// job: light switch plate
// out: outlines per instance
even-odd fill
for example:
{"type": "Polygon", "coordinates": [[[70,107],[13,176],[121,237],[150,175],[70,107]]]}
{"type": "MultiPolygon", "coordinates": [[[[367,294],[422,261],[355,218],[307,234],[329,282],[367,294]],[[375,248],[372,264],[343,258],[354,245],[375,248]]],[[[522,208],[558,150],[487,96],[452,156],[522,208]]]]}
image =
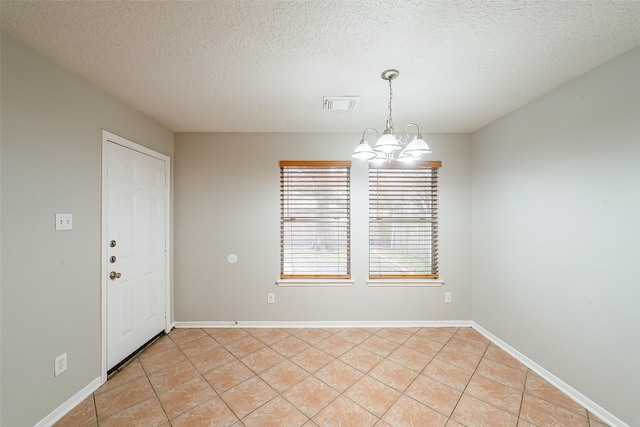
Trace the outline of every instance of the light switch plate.
{"type": "Polygon", "coordinates": [[[71,230],[72,228],[72,214],[56,214],[55,217],[55,230],[71,230]]]}

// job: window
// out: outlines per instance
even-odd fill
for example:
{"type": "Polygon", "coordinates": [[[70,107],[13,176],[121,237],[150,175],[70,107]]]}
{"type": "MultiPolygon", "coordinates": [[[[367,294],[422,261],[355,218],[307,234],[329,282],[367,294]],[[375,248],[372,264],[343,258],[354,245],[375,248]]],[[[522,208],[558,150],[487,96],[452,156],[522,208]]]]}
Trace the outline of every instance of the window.
{"type": "Polygon", "coordinates": [[[383,164],[370,163],[369,172],[369,279],[438,279],[437,249],[438,235],[438,172],[441,162],[423,162],[407,164],[399,162],[391,162],[383,164]]]}
{"type": "Polygon", "coordinates": [[[331,279],[350,279],[350,161],[280,161],[281,175],[281,256],[280,279],[326,278],[331,279]]]}

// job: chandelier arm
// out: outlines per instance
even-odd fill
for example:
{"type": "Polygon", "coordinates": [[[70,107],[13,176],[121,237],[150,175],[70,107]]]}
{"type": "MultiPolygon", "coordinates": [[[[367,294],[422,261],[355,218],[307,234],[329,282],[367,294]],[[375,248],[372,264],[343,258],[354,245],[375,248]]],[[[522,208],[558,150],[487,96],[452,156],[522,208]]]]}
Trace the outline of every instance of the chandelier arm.
{"type": "Polygon", "coordinates": [[[379,138],[380,134],[375,128],[368,128],[364,130],[362,134],[362,140],[365,140],[365,136],[366,132],[370,131],[374,131],[379,138]]]}
{"type": "Polygon", "coordinates": [[[419,126],[415,123],[409,123],[403,127],[401,131],[397,136],[399,142],[404,149],[411,141],[412,139],[412,133],[405,130],[411,126],[415,126],[417,132],[413,133],[414,137],[421,139],[422,137],[420,133],[419,126]]]}
{"type": "Polygon", "coordinates": [[[420,134],[419,126],[415,123],[409,123],[402,128],[403,133],[405,131],[407,127],[411,126],[415,126],[417,131],[417,132],[415,133],[420,134]]]}
{"type": "Polygon", "coordinates": [[[398,141],[402,148],[404,148],[408,145],[411,140],[411,137],[409,133],[403,130],[401,132],[396,135],[398,141]]]}

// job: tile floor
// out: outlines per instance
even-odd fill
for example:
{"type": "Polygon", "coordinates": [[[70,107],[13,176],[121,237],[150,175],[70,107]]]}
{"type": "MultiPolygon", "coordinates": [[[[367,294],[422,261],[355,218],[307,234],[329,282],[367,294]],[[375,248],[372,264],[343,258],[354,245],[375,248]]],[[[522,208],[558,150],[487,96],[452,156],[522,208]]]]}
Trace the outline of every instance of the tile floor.
{"type": "Polygon", "coordinates": [[[536,426],[605,427],[604,423],[474,330],[469,328],[293,329],[176,329],[160,339],[57,423],[54,427],[115,426],[132,426],[317,427],[385,427],[536,426]]]}

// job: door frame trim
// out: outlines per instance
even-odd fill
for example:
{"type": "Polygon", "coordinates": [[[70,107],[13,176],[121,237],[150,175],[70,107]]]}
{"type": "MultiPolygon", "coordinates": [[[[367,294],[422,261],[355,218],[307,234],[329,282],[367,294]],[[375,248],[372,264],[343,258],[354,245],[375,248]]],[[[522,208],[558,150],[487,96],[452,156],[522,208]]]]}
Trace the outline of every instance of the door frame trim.
{"type": "Polygon", "coordinates": [[[165,318],[165,333],[169,332],[171,328],[171,244],[171,192],[170,157],[155,151],[102,129],[101,212],[101,313],[101,383],[107,382],[107,287],[108,283],[107,279],[108,265],[107,259],[108,249],[107,222],[108,166],[108,160],[107,149],[110,143],[116,144],[163,161],[165,166],[166,183],[165,188],[166,203],[165,214],[165,253],[166,295],[165,318]]]}

